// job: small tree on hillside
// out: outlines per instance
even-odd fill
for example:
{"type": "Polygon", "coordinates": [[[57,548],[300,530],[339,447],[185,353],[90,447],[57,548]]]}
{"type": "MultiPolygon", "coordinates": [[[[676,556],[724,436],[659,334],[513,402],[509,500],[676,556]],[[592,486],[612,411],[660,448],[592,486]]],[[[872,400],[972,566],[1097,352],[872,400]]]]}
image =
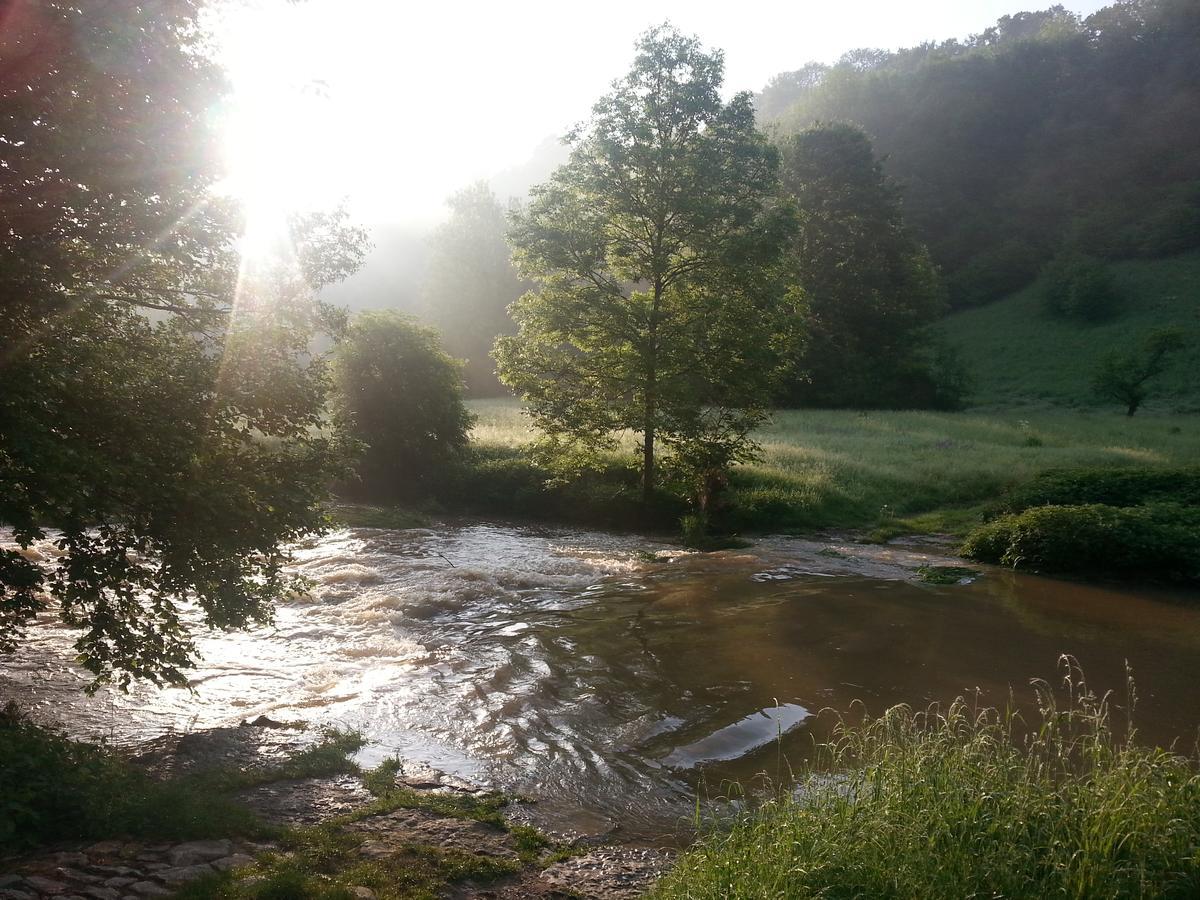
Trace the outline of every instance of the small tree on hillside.
{"type": "Polygon", "coordinates": [[[353,320],[335,351],[335,375],[339,392],[338,417],[344,430],[365,445],[357,469],[363,487],[376,496],[411,499],[427,495],[460,457],[465,448],[472,419],[461,399],[461,364],[443,352],[436,332],[392,311],[362,313],[353,320]]]}
{"type": "Polygon", "coordinates": [[[541,284],[512,307],[519,334],[499,340],[495,351],[501,378],[525,397],[530,415],[543,433],[542,449],[559,462],[585,463],[626,429],[639,433],[643,498],[649,501],[658,478],[657,451],[663,443],[696,485],[714,483],[710,476],[753,450],[747,434],[765,418],[770,391],[790,346],[791,322],[775,271],[791,222],[786,210],[775,203],[777,154],[756,130],[749,94],[721,102],[723,57],[665,25],[651,30],[640,40],[634,66],[594,107],[591,120],[571,135],[572,158],[535,192],[528,210],[515,216],[510,238],[521,274],[541,284]]]}
{"type": "Polygon", "coordinates": [[[1184,347],[1185,341],[1183,331],[1176,327],[1163,327],[1150,332],[1137,349],[1123,353],[1113,352],[1103,358],[1093,380],[1093,389],[1099,397],[1125,404],[1128,416],[1132,417],[1147,397],[1147,383],[1166,369],[1168,356],[1184,347]]]}

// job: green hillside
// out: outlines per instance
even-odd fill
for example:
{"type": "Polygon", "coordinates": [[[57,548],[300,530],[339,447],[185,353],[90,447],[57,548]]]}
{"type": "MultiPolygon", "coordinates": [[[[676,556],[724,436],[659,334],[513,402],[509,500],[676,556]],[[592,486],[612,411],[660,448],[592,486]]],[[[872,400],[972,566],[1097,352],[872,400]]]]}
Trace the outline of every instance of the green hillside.
{"type": "Polygon", "coordinates": [[[1170,369],[1155,382],[1146,408],[1150,411],[1200,412],[1200,254],[1192,253],[1168,259],[1127,261],[1112,264],[1112,273],[1126,305],[1125,311],[1110,321],[1091,325],[1051,318],[1043,312],[1036,283],[998,302],[950,315],[940,326],[951,342],[961,349],[976,382],[971,405],[989,407],[1030,405],[1043,406],[1090,407],[1098,405],[1088,386],[1099,358],[1108,350],[1130,348],[1148,329],[1175,324],[1188,330],[1189,348],[1174,357],[1170,369]]]}

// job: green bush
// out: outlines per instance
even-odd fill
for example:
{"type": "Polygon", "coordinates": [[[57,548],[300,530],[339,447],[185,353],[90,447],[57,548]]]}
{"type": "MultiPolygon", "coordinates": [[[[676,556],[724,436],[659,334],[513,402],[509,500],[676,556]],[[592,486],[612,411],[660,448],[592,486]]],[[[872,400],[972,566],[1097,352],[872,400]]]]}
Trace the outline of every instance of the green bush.
{"type": "Polygon", "coordinates": [[[1070,669],[1067,704],[1046,683],[1037,683],[1040,721],[1028,722],[960,699],[949,707],[916,712],[902,705],[862,724],[837,723],[829,743],[818,746],[815,760],[801,774],[798,791],[779,791],[773,800],[752,804],[727,827],[711,829],[650,892],[657,900],[747,900],[751,898],[891,898],[897,900],[959,900],[963,898],[1182,898],[1200,896],[1200,781],[1194,760],[1114,737],[1106,701],[1089,692],[1075,669],[1070,669]]]}
{"type": "Polygon", "coordinates": [[[1135,577],[1164,581],[1191,582],[1200,580],[1200,510],[1175,504],[1159,503],[1136,507],[1119,507],[1096,504],[1076,506],[1039,506],[993,520],[970,533],[961,551],[967,558],[1034,571],[1094,576],[1135,577]]]}
{"type": "Polygon", "coordinates": [[[1121,300],[1110,271],[1103,262],[1092,257],[1067,252],[1056,257],[1043,268],[1040,276],[1043,307],[1052,316],[1077,319],[1087,322],[1100,322],[1113,317],[1120,310],[1121,300]]]}
{"type": "Polygon", "coordinates": [[[952,308],[961,309],[982,305],[1001,298],[1020,289],[1034,280],[1046,255],[1038,248],[1022,240],[1010,239],[996,244],[977,254],[945,280],[952,308]]]}
{"type": "Polygon", "coordinates": [[[992,508],[992,515],[1019,513],[1036,506],[1051,505],[1059,506],[1100,504],[1119,507],[1130,507],[1150,503],[1167,502],[1200,508],[1200,466],[1154,468],[1079,468],[1050,470],[1039,474],[1030,481],[1008,491],[992,508]]]}
{"type": "Polygon", "coordinates": [[[361,492],[371,499],[408,500],[425,498],[454,477],[462,461],[473,419],[462,402],[461,364],[443,352],[437,333],[396,312],[360,312],[336,347],[334,371],[338,388],[337,416],[344,430],[364,446],[357,468],[361,492]]]}

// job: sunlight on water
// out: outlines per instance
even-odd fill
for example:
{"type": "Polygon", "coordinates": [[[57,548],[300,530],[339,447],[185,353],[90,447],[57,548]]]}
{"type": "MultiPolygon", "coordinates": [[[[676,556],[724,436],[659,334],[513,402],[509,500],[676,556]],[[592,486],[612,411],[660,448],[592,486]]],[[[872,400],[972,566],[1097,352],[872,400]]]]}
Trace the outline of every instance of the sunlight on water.
{"type": "MultiPolygon", "coordinates": [[[[912,582],[912,570],[930,557],[921,550],[769,538],[748,551],[691,554],[633,536],[479,524],[403,531],[368,529],[342,530],[296,547],[294,569],[314,583],[311,595],[281,604],[274,624],[245,633],[203,633],[194,694],[139,685],[126,694],[107,689],[91,700],[80,693],[88,678],[71,664],[73,634],[47,617],[17,654],[0,662],[0,697],[14,697],[45,719],[61,721],[73,732],[129,743],[168,731],[230,724],[261,715],[362,728],[372,742],[362,761],[371,765],[390,754],[540,799],[536,812],[546,824],[600,831],[619,821],[627,834],[668,834],[687,818],[698,782],[778,773],[804,756],[824,727],[815,711],[862,699],[874,713],[898,701],[920,705],[979,688],[996,703],[1025,688],[1031,676],[1052,674],[1058,653],[1075,652],[1098,687],[1119,686],[1126,658],[1139,678],[1141,732],[1147,740],[1189,739],[1199,721],[1190,674],[1200,665],[1200,610],[1141,593],[1075,585],[994,571],[973,585],[937,588],[912,582]]],[[[47,543],[32,550],[48,559],[56,551],[47,543]]]]}

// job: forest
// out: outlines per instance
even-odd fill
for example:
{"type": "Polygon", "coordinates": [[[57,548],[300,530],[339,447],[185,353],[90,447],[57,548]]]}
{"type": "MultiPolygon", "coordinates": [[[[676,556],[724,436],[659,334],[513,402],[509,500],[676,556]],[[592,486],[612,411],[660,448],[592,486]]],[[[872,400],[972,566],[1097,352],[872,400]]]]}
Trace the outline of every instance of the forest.
{"type": "MultiPolygon", "coordinates": [[[[333,152],[341,85],[220,55],[246,15],[268,15],[260,39],[286,41],[288,16],[316,15],[315,35],[340,20],[325,0],[271,7],[189,0],[137,5],[53,0],[12,5],[0,30],[0,900],[522,897],[1188,897],[1200,890],[1200,768],[1192,675],[1200,656],[1200,6],[1190,0],[1122,0],[1094,11],[1013,11],[977,33],[891,50],[855,49],[775,75],[760,91],[736,90],[721,39],[664,22],[645,29],[555,142],[530,134],[531,159],[483,179],[466,172],[434,225],[362,219],[362,197],[331,201],[270,142],[298,119],[330,171],[370,160],[333,152]],[[268,102],[239,119],[247,94],[268,102]]],[[[380,59],[342,50],[377,83],[380,59]]]]}

